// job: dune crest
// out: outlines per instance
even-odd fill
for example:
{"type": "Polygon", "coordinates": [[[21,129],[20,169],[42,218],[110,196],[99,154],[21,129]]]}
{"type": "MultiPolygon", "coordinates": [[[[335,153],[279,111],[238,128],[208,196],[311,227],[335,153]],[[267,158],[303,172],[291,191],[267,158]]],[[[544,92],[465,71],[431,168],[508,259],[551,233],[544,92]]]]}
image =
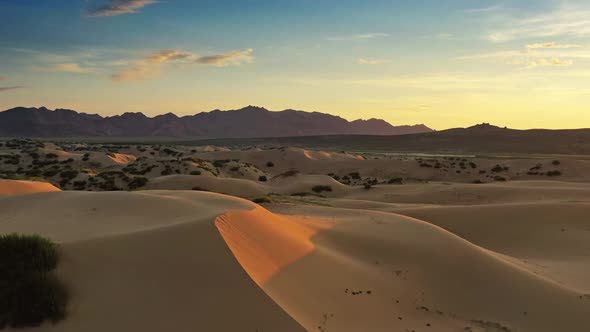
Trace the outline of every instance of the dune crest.
{"type": "Polygon", "coordinates": [[[214,223],[236,258],[245,269],[250,276],[258,285],[262,285],[283,268],[312,252],[314,248],[311,238],[322,230],[328,229],[333,226],[334,222],[327,219],[275,215],[260,207],[251,210],[228,212],[218,217],[214,223]]]}

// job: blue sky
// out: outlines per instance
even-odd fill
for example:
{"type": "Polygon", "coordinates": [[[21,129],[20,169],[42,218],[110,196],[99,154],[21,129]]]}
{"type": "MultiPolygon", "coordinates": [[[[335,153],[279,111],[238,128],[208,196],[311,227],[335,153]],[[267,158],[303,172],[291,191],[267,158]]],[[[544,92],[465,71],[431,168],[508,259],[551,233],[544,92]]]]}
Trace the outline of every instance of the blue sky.
{"type": "Polygon", "coordinates": [[[271,0],[87,0],[0,0],[0,109],[18,106],[40,106],[70,108],[85,112],[109,115],[138,110],[152,116],[162,113],[192,114],[217,108],[231,109],[253,104],[276,110],[291,108],[335,114],[349,119],[379,117],[397,124],[425,123],[438,129],[488,122],[519,128],[542,127],[558,128],[590,126],[590,117],[584,107],[590,100],[590,92],[586,91],[590,77],[590,21],[590,4],[579,1],[559,1],[551,0],[507,2],[470,0],[426,1],[271,0]]]}

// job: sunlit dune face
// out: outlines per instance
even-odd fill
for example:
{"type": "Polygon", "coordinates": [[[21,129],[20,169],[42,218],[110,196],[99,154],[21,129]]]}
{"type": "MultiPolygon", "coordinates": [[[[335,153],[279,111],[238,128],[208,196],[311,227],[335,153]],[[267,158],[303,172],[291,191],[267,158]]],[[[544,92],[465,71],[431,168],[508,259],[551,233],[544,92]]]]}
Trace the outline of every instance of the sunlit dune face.
{"type": "Polygon", "coordinates": [[[310,253],[315,249],[312,239],[318,232],[332,228],[335,222],[326,219],[284,216],[275,215],[262,208],[258,207],[250,211],[228,212],[218,217],[214,223],[237,260],[254,281],[261,286],[284,268],[310,253]]]}
{"type": "Polygon", "coordinates": [[[315,159],[310,151],[306,150],[304,150],[304,154],[306,158],[311,159],[315,159]]]}
{"type": "Polygon", "coordinates": [[[115,153],[109,155],[109,158],[116,163],[121,164],[127,164],[136,160],[136,157],[131,155],[115,153]]]}
{"type": "Polygon", "coordinates": [[[49,183],[43,182],[26,181],[14,180],[0,180],[0,195],[14,195],[34,193],[43,192],[48,192],[59,191],[61,190],[49,183]]]}
{"type": "Polygon", "coordinates": [[[332,154],[327,152],[322,151],[318,153],[323,157],[328,159],[332,158],[332,154]]]}

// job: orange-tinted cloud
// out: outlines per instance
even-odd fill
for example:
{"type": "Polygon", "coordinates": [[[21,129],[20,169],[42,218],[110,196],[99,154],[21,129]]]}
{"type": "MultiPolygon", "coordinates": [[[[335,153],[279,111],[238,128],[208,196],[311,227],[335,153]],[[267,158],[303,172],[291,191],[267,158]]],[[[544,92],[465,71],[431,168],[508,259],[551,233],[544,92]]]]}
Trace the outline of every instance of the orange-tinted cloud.
{"type": "Polygon", "coordinates": [[[103,5],[94,8],[90,10],[89,14],[92,16],[113,16],[125,14],[136,13],[138,9],[157,2],[154,0],[110,0],[109,2],[103,5]]]}
{"type": "Polygon", "coordinates": [[[112,80],[117,81],[134,81],[151,79],[158,76],[162,66],[168,63],[180,63],[189,64],[193,63],[201,65],[222,67],[229,66],[235,66],[253,62],[253,49],[247,49],[243,51],[234,51],[206,56],[199,56],[192,53],[179,50],[170,50],[162,50],[155,53],[151,54],[143,59],[134,62],[132,66],[112,75],[112,80]]]}

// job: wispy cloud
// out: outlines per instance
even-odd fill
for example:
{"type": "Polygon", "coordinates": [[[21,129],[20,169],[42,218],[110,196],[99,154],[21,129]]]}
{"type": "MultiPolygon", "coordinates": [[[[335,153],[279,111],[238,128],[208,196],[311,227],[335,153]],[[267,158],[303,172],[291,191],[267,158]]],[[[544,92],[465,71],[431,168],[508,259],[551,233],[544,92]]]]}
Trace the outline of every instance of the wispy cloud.
{"type": "Polygon", "coordinates": [[[386,60],[374,59],[365,58],[361,58],[356,62],[361,65],[380,65],[386,63],[388,62],[386,60]]]}
{"type": "Polygon", "coordinates": [[[243,51],[233,51],[225,53],[207,56],[197,57],[195,61],[196,62],[203,65],[208,65],[221,67],[233,65],[239,65],[243,63],[251,63],[253,60],[252,54],[254,50],[250,48],[243,51]]]}
{"type": "Polygon", "coordinates": [[[565,67],[573,65],[574,62],[571,60],[564,60],[557,58],[539,58],[541,59],[537,59],[531,60],[529,61],[527,66],[526,69],[533,69],[539,67],[552,66],[565,67]]]}
{"type": "Polygon", "coordinates": [[[578,48],[582,48],[583,46],[582,45],[574,44],[559,44],[554,42],[550,42],[548,43],[542,43],[528,44],[527,47],[529,49],[565,49],[578,48]]]}
{"type": "Polygon", "coordinates": [[[109,0],[108,2],[102,5],[97,6],[89,10],[89,16],[114,16],[118,15],[136,13],[140,9],[146,6],[157,2],[154,0],[109,0]]]}
{"type": "Polygon", "coordinates": [[[96,68],[83,66],[77,63],[59,63],[55,64],[46,67],[33,66],[29,68],[36,71],[51,72],[73,73],[77,74],[94,73],[98,72],[96,68]]]}
{"type": "Polygon", "coordinates": [[[457,60],[488,60],[511,65],[524,65],[524,69],[530,69],[540,67],[556,66],[560,67],[571,66],[575,63],[572,59],[590,59],[590,52],[580,45],[572,44],[561,44],[552,42],[550,43],[526,44],[524,49],[516,50],[506,50],[494,52],[467,55],[455,58],[457,60]]]}
{"type": "Polygon", "coordinates": [[[547,13],[541,14],[517,17],[506,17],[495,30],[489,33],[487,37],[490,41],[497,42],[504,42],[516,39],[564,36],[565,37],[577,37],[581,38],[590,36],[590,8],[586,7],[577,7],[566,5],[560,7],[547,13]]]}
{"type": "Polygon", "coordinates": [[[9,90],[21,89],[25,87],[22,86],[11,86],[7,87],[0,87],[0,92],[11,91],[9,90]]]}
{"type": "Polygon", "coordinates": [[[365,41],[374,39],[381,38],[389,37],[390,35],[386,33],[360,33],[356,34],[339,36],[336,36],[328,37],[327,40],[334,41],[365,41]]]}
{"type": "Polygon", "coordinates": [[[486,13],[495,12],[504,9],[504,5],[498,4],[500,5],[495,5],[486,7],[478,8],[471,8],[463,10],[464,12],[469,13],[486,13]]]}
{"type": "Polygon", "coordinates": [[[111,76],[112,80],[117,81],[135,81],[151,79],[158,76],[162,66],[169,63],[194,64],[208,66],[224,67],[229,66],[237,66],[243,64],[252,63],[254,58],[252,54],[254,50],[248,49],[241,51],[235,51],[205,56],[200,56],[196,54],[180,50],[162,50],[155,53],[151,54],[144,58],[133,62],[131,66],[120,71],[111,76]]]}

